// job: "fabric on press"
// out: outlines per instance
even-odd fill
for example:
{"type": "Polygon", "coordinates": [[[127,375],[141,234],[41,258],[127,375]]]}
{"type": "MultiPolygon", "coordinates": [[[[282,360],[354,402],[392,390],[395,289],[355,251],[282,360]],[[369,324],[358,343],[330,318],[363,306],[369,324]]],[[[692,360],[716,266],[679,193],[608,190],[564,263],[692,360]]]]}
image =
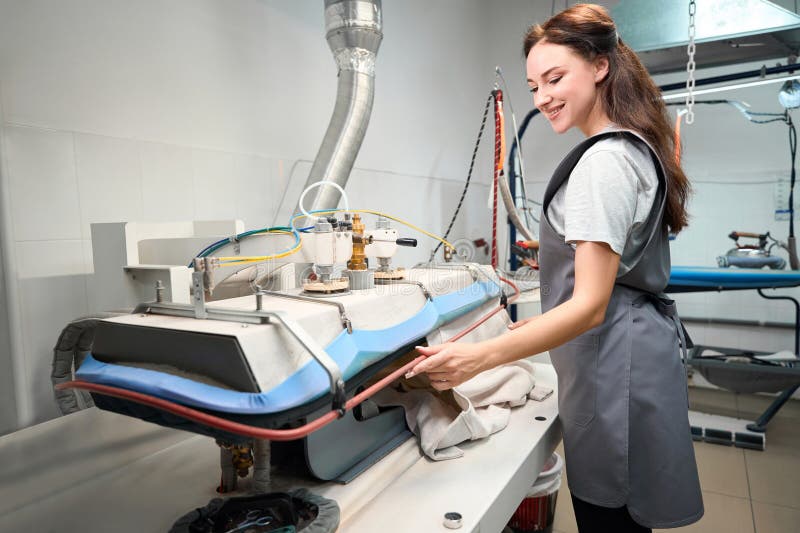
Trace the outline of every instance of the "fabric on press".
{"type": "Polygon", "coordinates": [[[482,373],[452,390],[453,399],[456,407],[427,390],[415,390],[404,392],[386,389],[374,397],[378,405],[400,405],[404,407],[409,428],[419,437],[422,451],[430,458],[435,460],[454,459],[462,456],[464,452],[456,446],[460,443],[484,438],[505,428],[509,423],[511,408],[524,405],[535,384],[533,363],[523,360],[498,367],[482,373]]]}
{"type": "MultiPolygon", "coordinates": [[[[436,460],[453,459],[463,455],[457,444],[486,437],[505,428],[509,421],[511,408],[525,404],[528,396],[535,384],[533,363],[523,360],[484,372],[444,394],[447,401],[427,388],[403,392],[387,389],[375,396],[376,403],[383,405],[400,405],[404,407],[409,428],[418,436],[422,451],[430,458],[436,460]]],[[[505,333],[510,320],[505,312],[495,315],[481,327],[461,339],[465,342],[477,342],[505,333]]],[[[427,338],[429,344],[439,344],[469,324],[469,317],[463,317],[430,333],[427,338]]],[[[491,304],[485,304],[481,312],[490,308],[491,304]]]]}

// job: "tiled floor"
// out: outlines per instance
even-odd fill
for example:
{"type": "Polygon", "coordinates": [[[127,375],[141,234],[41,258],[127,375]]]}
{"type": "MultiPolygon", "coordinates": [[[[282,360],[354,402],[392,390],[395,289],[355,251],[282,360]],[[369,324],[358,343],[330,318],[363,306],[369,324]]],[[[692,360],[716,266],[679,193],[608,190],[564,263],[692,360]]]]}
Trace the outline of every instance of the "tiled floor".
{"type": "MultiPolygon", "coordinates": [[[[800,401],[792,400],[773,418],[768,427],[766,451],[756,451],[699,442],[694,443],[706,514],[700,521],[687,527],[656,531],[712,533],[800,533],[800,401]]],[[[753,420],[772,402],[770,397],[755,395],[738,395],[726,391],[690,388],[691,409],[698,411],[753,420]]],[[[554,531],[562,533],[577,533],[569,492],[564,482],[557,501],[554,531]]]]}

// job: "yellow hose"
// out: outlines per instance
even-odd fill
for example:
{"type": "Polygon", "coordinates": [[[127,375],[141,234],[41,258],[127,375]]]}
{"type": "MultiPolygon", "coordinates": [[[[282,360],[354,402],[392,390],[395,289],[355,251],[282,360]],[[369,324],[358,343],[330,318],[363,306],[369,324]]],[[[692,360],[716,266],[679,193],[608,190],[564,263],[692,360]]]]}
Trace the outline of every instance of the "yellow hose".
{"type": "MultiPolygon", "coordinates": [[[[295,253],[300,250],[302,246],[302,241],[294,247],[282,253],[265,256],[244,256],[222,257],[218,258],[221,263],[228,264],[241,264],[256,263],[286,257],[295,253]]],[[[388,214],[377,211],[364,209],[347,211],[354,213],[365,213],[384,217],[393,220],[434,239],[442,243],[454,251],[456,247],[446,240],[431,233],[415,225],[401,219],[388,214]]],[[[322,215],[336,213],[344,211],[344,209],[333,209],[331,210],[312,213],[314,215],[322,215]]],[[[276,230],[269,233],[292,234],[291,232],[276,230]]],[[[296,215],[293,220],[302,216],[304,215],[296,215]]]]}
{"type": "MultiPolygon", "coordinates": [[[[286,257],[295,253],[302,248],[302,240],[297,245],[290,249],[280,253],[266,256],[243,256],[219,257],[218,259],[221,263],[228,264],[239,264],[256,263],[286,257]]],[[[280,234],[293,235],[293,233],[291,232],[279,230],[275,230],[267,233],[275,233],[280,234]]]]}
{"type": "MultiPolygon", "coordinates": [[[[455,250],[454,246],[446,240],[420,228],[408,222],[388,214],[372,210],[362,209],[357,209],[355,210],[349,210],[349,212],[356,213],[366,213],[384,217],[393,220],[402,224],[436,240],[442,243],[453,250],[455,250]]],[[[315,215],[328,214],[345,211],[342,209],[335,209],[331,210],[313,213],[315,215]]]]}

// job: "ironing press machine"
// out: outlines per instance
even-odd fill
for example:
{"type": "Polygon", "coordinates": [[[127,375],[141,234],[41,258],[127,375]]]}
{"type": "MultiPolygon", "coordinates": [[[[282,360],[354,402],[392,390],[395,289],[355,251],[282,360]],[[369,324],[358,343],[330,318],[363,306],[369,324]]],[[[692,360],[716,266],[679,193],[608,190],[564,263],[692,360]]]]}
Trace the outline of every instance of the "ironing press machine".
{"type": "MultiPolygon", "coordinates": [[[[368,258],[391,256],[382,246],[387,244],[385,219],[375,231],[353,235],[349,225],[336,222],[340,236],[329,230],[332,221],[319,219],[314,230],[301,236],[306,252],[295,255],[298,262],[272,266],[274,287],[262,286],[252,295],[213,300],[216,289],[225,294],[225,283],[241,284],[241,268],[226,278],[214,277],[215,259],[197,256],[190,267],[140,264],[139,252],[168,259],[199,237],[167,237],[169,225],[160,225],[163,235],[136,240],[143,235],[155,236],[159,225],[103,224],[93,226],[94,250],[100,279],[112,279],[116,267],[128,285],[150,284],[149,272],[173,273],[172,279],[191,279],[191,287],[166,286],[160,279],[151,287],[151,302],[137,304],[133,312],[98,321],[91,351],[75,371],[75,380],[59,387],[88,390],[98,408],[213,437],[228,460],[228,475],[223,467],[222,492],[236,488],[236,470],[241,476],[258,463],[300,464],[317,479],[348,481],[409,437],[402,408],[380,408],[369,401],[352,406],[354,397],[384,377],[384,384],[397,379],[397,369],[414,359],[413,347],[426,342],[426,337],[447,324],[468,324],[506,305],[500,281],[490,266],[461,263],[420,265],[402,272],[403,279],[375,279],[373,270],[361,270],[359,290],[351,287],[353,255],[334,251],[345,242],[368,258]],[[314,281],[294,283],[290,269],[302,273],[314,281]],[[119,255],[115,268],[109,259],[115,247],[132,255],[119,255]],[[184,268],[186,276],[173,275],[184,268]]],[[[279,233],[226,244],[244,254],[253,249],[282,249],[293,236],[279,233]]],[[[480,326],[500,333],[507,322],[499,315],[480,326]]],[[[122,292],[137,296],[146,288],[129,289],[122,292]]]]}

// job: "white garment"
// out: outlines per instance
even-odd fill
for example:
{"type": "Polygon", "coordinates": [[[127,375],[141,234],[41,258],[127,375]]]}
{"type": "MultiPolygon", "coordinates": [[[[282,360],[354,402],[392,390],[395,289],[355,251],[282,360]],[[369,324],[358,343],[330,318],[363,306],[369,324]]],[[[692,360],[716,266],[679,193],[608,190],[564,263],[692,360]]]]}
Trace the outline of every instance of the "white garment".
{"type": "Polygon", "coordinates": [[[435,461],[461,457],[464,452],[455,445],[462,442],[484,438],[505,428],[508,424],[512,407],[524,405],[534,385],[534,365],[526,360],[520,360],[482,373],[452,390],[453,395],[461,411],[457,411],[428,390],[414,390],[407,392],[385,389],[374,396],[374,401],[380,405],[400,405],[404,407],[408,427],[419,437],[421,448],[424,454],[435,461]]]}
{"type": "MultiPolygon", "coordinates": [[[[459,409],[443,401],[430,390],[420,389],[402,392],[391,389],[384,389],[371,398],[379,405],[401,405],[405,409],[408,426],[419,438],[423,453],[435,461],[460,457],[465,453],[455,446],[461,442],[484,438],[505,428],[511,415],[511,408],[524,405],[535,384],[533,363],[522,360],[486,371],[453,389],[453,396],[459,409]]],[[[427,334],[428,345],[441,344],[498,306],[497,301],[493,299],[474,310],[427,334]]],[[[506,333],[511,320],[506,312],[502,311],[494,315],[480,326],[463,337],[460,342],[479,342],[506,333]]]]}

